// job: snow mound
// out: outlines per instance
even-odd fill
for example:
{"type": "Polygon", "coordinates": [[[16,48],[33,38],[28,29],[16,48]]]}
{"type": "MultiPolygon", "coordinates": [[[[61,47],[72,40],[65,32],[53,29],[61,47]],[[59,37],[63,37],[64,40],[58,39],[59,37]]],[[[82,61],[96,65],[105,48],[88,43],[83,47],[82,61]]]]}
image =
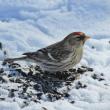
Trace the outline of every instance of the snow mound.
{"type": "MultiPolygon", "coordinates": [[[[73,110],[91,110],[95,109],[106,110],[110,110],[110,92],[109,94],[110,88],[110,24],[110,5],[109,7],[110,1],[108,0],[77,0],[78,1],[70,0],[0,0],[0,41],[3,45],[3,51],[0,50],[0,68],[3,68],[2,63],[3,59],[9,57],[14,57],[21,56],[22,53],[31,51],[35,51],[40,48],[44,47],[60,40],[70,33],[76,31],[82,31],[93,37],[85,44],[83,58],[78,67],[82,65],[94,68],[94,73],[88,73],[88,72],[84,74],[72,84],[71,89],[69,93],[72,97],[62,99],[52,102],[47,101],[45,95],[41,97],[46,100],[41,100],[41,103],[37,103],[32,102],[28,104],[25,102],[22,109],[21,104],[25,100],[15,99],[19,102],[14,102],[8,99],[7,101],[3,101],[1,95],[5,95],[6,99],[8,96],[8,90],[3,90],[7,87],[3,84],[5,83],[1,83],[0,89],[0,109],[3,110],[35,110],[42,110],[40,109],[47,110],[62,110],[66,109],[73,110]],[[87,88],[82,88],[78,89],[74,88],[78,81],[84,83],[82,84],[87,85],[87,88]],[[70,100],[74,101],[71,103],[68,101],[70,100]]],[[[26,65],[26,63],[18,62],[21,65],[26,65]]],[[[10,72],[6,70],[6,74],[10,74],[10,72]]],[[[5,80],[8,80],[5,75],[5,80]]],[[[13,87],[13,83],[11,83],[12,85],[13,87]]]]}

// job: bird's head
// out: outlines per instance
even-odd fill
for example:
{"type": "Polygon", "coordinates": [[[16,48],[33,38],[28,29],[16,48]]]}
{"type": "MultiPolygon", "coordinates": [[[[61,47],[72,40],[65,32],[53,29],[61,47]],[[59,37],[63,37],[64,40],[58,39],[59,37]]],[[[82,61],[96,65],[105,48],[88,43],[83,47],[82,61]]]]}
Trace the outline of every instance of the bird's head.
{"type": "Polygon", "coordinates": [[[86,33],[80,32],[74,32],[70,34],[64,38],[64,42],[67,44],[68,44],[72,46],[78,46],[76,47],[83,46],[84,45],[85,41],[89,39],[90,37],[86,35],[84,34],[86,33]]]}

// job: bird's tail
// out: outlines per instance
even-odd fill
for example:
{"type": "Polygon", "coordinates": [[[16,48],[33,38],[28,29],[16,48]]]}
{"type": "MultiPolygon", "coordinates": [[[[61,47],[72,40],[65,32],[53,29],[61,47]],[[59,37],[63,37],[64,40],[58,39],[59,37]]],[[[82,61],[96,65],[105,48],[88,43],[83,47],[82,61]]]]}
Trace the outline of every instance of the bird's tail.
{"type": "Polygon", "coordinates": [[[26,60],[27,58],[27,56],[22,56],[24,57],[14,58],[8,58],[4,60],[4,63],[10,63],[15,61],[26,60]]]}

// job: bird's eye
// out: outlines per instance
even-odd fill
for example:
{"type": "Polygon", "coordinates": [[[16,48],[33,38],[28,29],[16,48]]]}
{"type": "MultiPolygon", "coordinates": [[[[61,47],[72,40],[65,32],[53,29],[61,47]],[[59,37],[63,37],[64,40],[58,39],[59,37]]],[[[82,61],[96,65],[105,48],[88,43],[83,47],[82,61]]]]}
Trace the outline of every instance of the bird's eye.
{"type": "Polygon", "coordinates": [[[77,37],[76,40],[79,41],[83,39],[81,37],[77,37]]]}
{"type": "Polygon", "coordinates": [[[79,41],[83,40],[84,38],[84,36],[79,36],[81,37],[76,37],[76,40],[79,41]]]}

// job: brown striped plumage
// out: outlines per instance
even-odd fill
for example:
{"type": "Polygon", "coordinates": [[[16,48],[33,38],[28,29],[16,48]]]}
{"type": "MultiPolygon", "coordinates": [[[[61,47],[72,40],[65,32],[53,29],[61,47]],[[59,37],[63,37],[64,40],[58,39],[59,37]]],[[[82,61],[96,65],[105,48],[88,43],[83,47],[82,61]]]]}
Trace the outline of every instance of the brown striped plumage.
{"type": "Polygon", "coordinates": [[[84,33],[80,32],[74,32],[70,34],[61,41],[47,47],[41,49],[35,52],[24,53],[23,55],[25,55],[25,56],[18,58],[6,59],[5,61],[7,62],[21,60],[29,61],[34,62],[38,65],[40,66],[43,71],[48,71],[52,72],[61,71],[67,70],[71,68],[80,62],[81,59],[83,54],[83,46],[86,40],[87,39],[91,37],[86,36],[84,33]]]}

